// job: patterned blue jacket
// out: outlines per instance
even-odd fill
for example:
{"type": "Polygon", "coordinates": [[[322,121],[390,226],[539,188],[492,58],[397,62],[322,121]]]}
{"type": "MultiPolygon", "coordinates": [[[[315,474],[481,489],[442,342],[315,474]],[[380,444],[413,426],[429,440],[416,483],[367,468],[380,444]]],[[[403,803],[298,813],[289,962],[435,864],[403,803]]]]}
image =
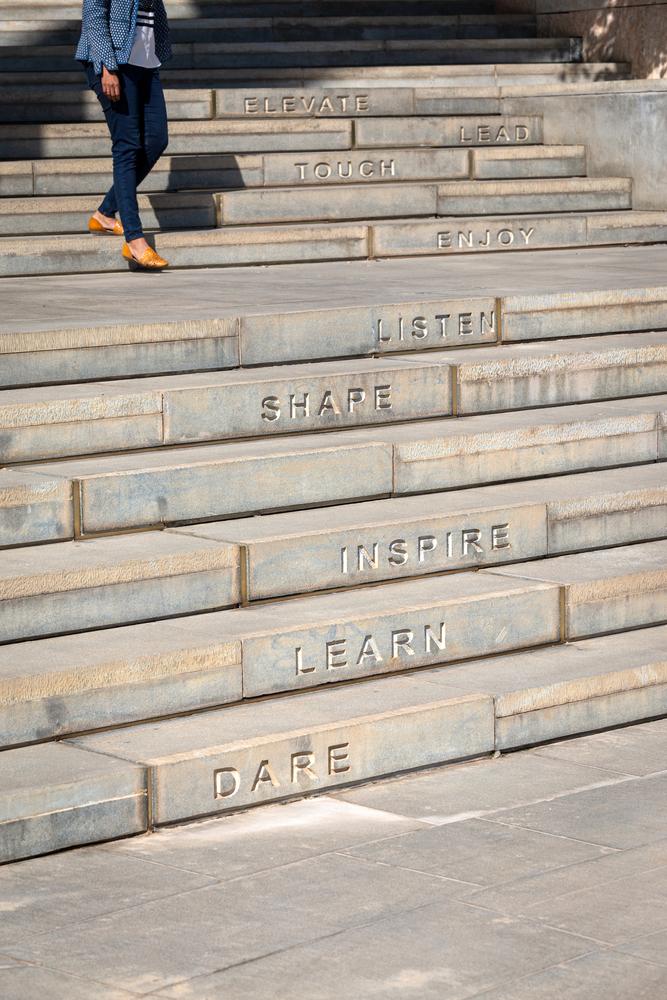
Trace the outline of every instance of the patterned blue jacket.
{"type": "MultiPolygon", "coordinates": [[[[103,64],[112,72],[129,59],[134,40],[139,0],[83,0],[82,21],[82,31],[75,58],[84,62],[92,62],[98,75],[103,64]]],[[[171,57],[168,22],[163,0],[152,0],[155,13],[155,40],[156,54],[161,64],[171,57]]]]}

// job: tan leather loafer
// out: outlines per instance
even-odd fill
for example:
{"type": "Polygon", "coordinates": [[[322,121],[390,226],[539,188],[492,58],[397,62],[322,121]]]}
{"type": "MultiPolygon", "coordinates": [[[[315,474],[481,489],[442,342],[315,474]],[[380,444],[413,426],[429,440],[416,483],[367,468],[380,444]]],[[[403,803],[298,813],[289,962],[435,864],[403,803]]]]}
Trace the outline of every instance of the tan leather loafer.
{"type": "Polygon", "coordinates": [[[103,234],[120,236],[124,235],[123,227],[120,221],[116,218],[112,227],[106,227],[93,216],[92,215],[88,222],[88,229],[90,233],[99,234],[103,234]]]}
{"type": "Polygon", "coordinates": [[[127,243],[124,243],[122,250],[122,256],[128,263],[131,270],[154,271],[160,271],[169,266],[167,261],[160,256],[150,246],[146,249],[139,259],[135,257],[127,243]]]}

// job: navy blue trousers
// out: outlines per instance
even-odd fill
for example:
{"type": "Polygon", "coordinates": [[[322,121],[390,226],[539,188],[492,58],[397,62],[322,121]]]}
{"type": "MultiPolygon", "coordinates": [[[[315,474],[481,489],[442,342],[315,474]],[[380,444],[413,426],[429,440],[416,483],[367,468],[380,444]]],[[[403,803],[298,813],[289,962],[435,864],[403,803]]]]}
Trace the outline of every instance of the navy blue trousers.
{"type": "Polygon", "coordinates": [[[87,63],[86,70],[89,85],[98,98],[104,112],[112,141],[113,171],[113,185],[98,208],[101,213],[112,218],[119,213],[127,242],[143,236],[137,201],[137,186],[145,179],[168,145],[168,131],[166,107],[158,69],[150,69],[124,64],[119,67],[121,94],[120,101],[112,102],[102,92],[101,77],[96,74],[92,65],[87,63]]]}

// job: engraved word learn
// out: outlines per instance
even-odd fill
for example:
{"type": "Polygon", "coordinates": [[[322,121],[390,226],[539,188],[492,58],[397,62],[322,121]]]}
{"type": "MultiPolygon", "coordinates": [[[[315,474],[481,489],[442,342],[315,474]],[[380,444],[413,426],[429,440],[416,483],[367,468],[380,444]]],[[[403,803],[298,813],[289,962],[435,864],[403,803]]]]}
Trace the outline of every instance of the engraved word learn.
{"type": "Polygon", "coordinates": [[[312,674],[320,670],[333,671],[341,669],[358,668],[365,670],[387,661],[408,660],[416,656],[433,655],[446,650],[446,622],[440,622],[437,626],[427,625],[420,629],[404,628],[392,630],[386,635],[379,637],[369,634],[354,642],[344,637],[327,641],[324,646],[323,657],[319,664],[304,662],[303,647],[299,646],[295,648],[295,665],[296,675],[305,675],[312,674]]]}
{"type": "MultiPolygon", "coordinates": [[[[320,780],[318,769],[320,765],[314,750],[304,750],[290,754],[287,762],[283,759],[277,762],[264,758],[250,776],[250,792],[255,793],[264,788],[278,789],[287,785],[303,786],[304,779],[317,784],[320,780]],[[289,776],[283,775],[283,783],[278,777],[286,763],[288,766],[289,776]]],[[[229,799],[235,796],[243,786],[242,774],[236,767],[227,767],[214,770],[214,798],[219,799],[229,799]]],[[[349,743],[331,744],[326,748],[325,761],[326,775],[330,777],[348,773],[351,769],[349,757],[349,743]]]]}
{"type": "Polygon", "coordinates": [[[339,393],[330,388],[318,393],[289,394],[285,400],[275,395],[264,397],[261,404],[261,419],[271,423],[283,417],[290,420],[295,420],[314,417],[339,416],[344,413],[350,415],[355,413],[359,407],[371,408],[376,411],[390,410],[392,406],[391,394],[392,388],[390,384],[375,385],[370,392],[361,387],[352,387],[339,393]]]}
{"type": "Polygon", "coordinates": [[[497,551],[511,548],[508,523],[490,526],[487,537],[485,531],[479,528],[468,528],[457,531],[446,531],[440,540],[435,534],[425,534],[409,540],[405,537],[396,538],[387,543],[376,541],[369,545],[343,546],[340,551],[340,570],[342,574],[359,573],[375,571],[387,566],[398,568],[414,563],[421,565],[435,560],[437,551],[441,556],[440,562],[447,560],[461,560],[470,559],[476,561],[488,551],[497,551]]]}

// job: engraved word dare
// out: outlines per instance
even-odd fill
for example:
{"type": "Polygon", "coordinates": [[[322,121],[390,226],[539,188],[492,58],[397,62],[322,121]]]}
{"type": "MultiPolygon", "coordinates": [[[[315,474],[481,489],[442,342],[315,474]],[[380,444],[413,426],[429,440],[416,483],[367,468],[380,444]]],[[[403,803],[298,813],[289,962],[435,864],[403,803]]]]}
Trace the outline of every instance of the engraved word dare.
{"type": "Polygon", "coordinates": [[[350,415],[356,413],[359,408],[376,411],[391,410],[392,406],[391,394],[392,390],[391,384],[374,385],[369,391],[361,387],[351,387],[344,390],[325,389],[316,393],[307,391],[300,394],[289,394],[284,399],[276,395],[265,396],[261,403],[261,419],[267,422],[274,422],[282,418],[290,421],[331,416],[350,415]]]}
{"type": "Polygon", "coordinates": [[[281,788],[289,790],[289,786],[303,787],[304,782],[316,784],[324,777],[330,777],[351,772],[351,765],[349,751],[349,742],[328,745],[322,761],[314,750],[308,749],[292,753],[278,759],[265,758],[245,776],[234,766],[214,770],[214,798],[219,799],[231,799],[244,787],[244,778],[251,793],[270,788],[277,789],[281,788]]]}
{"type": "Polygon", "coordinates": [[[480,558],[490,552],[511,548],[511,543],[508,522],[485,528],[467,528],[445,531],[442,537],[432,534],[417,535],[410,538],[407,534],[386,542],[374,541],[368,544],[345,545],[340,548],[340,572],[345,575],[353,573],[372,573],[388,566],[398,568],[409,565],[424,565],[433,560],[436,553],[449,560],[478,562],[480,558]]]}
{"type": "Polygon", "coordinates": [[[409,661],[414,656],[434,655],[446,649],[446,622],[440,622],[436,625],[428,624],[417,630],[409,627],[391,630],[386,634],[379,635],[367,634],[358,642],[343,637],[325,642],[321,657],[316,663],[306,662],[303,653],[303,647],[299,646],[295,647],[295,675],[305,675],[323,671],[328,672],[339,669],[360,668],[365,670],[386,662],[404,659],[409,661]]]}

